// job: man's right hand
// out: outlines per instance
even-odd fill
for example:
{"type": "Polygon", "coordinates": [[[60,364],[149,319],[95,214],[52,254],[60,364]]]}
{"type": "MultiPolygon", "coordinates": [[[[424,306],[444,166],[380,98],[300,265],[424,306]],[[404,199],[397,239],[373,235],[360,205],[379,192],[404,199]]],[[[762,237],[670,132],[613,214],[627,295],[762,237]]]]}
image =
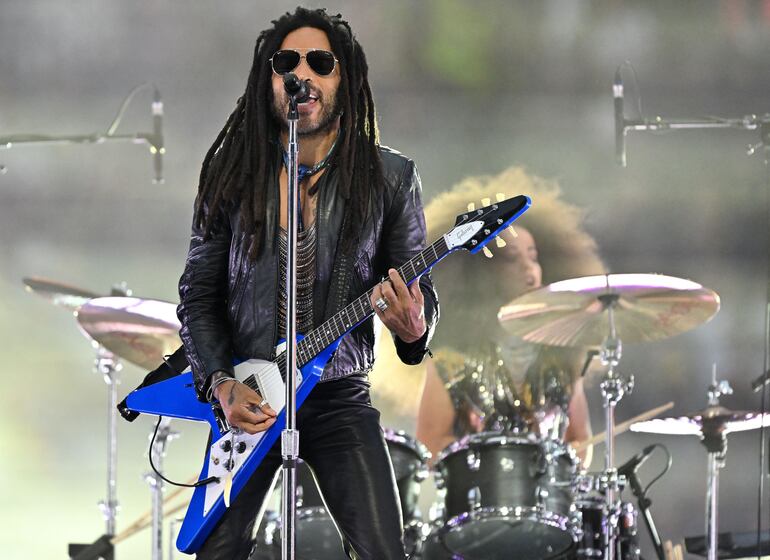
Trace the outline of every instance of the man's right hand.
{"type": "Polygon", "coordinates": [[[261,395],[244,384],[234,380],[223,382],[215,388],[214,395],[218,400],[231,427],[236,427],[250,434],[255,434],[266,430],[274,424],[277,413],[266,403],[259,407],[263,400],[261,395]]]}

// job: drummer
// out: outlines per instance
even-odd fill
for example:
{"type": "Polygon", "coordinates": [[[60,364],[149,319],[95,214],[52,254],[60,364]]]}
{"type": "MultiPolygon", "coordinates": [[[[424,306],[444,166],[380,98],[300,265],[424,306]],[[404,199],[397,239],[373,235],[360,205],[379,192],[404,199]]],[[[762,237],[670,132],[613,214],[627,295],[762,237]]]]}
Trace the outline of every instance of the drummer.
{"type": "MultiPolygon", "coordinates": [[[[528,174],[522,168],[512,167],[498,175],[466,179],[449,191],[435,198],[425,209],[430,239],[451,228],[456,214],[465,210],[469,201],[476,201],[477,208],[501,192],[506,196],[529,194],[533,206],[515,223],[515,230],[504,230],[501,242],[490,242],[491,260],[464,252],[435,268],[431,275],[444,303],[441,324],[434,337],[433,359],[429,360],[417,419],[416,435],[436,457],[447,446],[465,435],[487,431],[527,434],[577,443],[591,436],[590,420],[581,372],[586,355],[586,348],[559,348],[530,344],[506,334],[496,317],[499,308],[524,293],[556,280],[603,273],[604,269],[594,240],[583,228],[583,211],[562,200],[557,184],[528,174]]],[[[590,464],[591,450],[581,452],[583,465],[590,464]]]]}

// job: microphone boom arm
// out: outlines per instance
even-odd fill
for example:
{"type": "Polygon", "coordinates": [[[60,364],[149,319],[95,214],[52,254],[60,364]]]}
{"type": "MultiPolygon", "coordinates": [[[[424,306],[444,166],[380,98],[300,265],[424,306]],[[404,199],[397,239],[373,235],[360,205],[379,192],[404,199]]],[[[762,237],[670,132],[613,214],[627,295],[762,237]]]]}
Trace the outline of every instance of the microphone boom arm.
{"type": "MultiPolygon", "coordinates": [[[[122,117],[123,112],[133,96],[138,90],[151,84],[142,84],[130,92],[124,101],[117,115],[106,132],[76,135],[17,134],[5,136],[0,136],[0,150],[13,148],[18,146],[47,145],[103,144],[109,142],[129,142],[133,144],[146,144],[151,154],[164,153],[163,138],[153,132],[143,132],[119,134],[114,133],[122,117]]],[[[0,165],[0,169],[5,172],[5,166],[0,165]]]]}

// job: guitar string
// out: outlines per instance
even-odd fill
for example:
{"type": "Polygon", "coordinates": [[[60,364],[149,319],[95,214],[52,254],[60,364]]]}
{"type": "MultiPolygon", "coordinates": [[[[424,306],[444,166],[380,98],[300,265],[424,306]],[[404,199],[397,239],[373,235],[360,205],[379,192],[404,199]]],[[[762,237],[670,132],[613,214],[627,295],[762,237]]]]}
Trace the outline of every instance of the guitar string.
{"type": "MultiPolygon", "coordinates": [[[[370,298],[375,288],[371,288],[302,339],[297,344],[298,367],[302,367],[321,352],[343,334],[367,318],[373,311],[370,304],[370,298]],[[335,324],[339,322],[338,333],[327,330],[330,339],[326,341],[317,339],[323,337],[324,327],[330,323],[335,324]],[[349,308],[354,308],[356,304],[361,305],[361,316],[350,322],[349,308]],[[348,322],[342,320],[342,313],[348,314],[348,322]],[[311,354],[307,352],[309,345],[311,354]]],[[[398,272],[407,284],[418,276],[414,265],[416,261],[423,260],[422,273],[430,269],[440,260],[437,250],[442,242],[447,242],[444,234],[414,257],[399,267],[398,272]],[[431,249],[434,256],[431,266],[427,266],[427,262],[423,259],[431,249]],[[406,269],[407,265],[412,267],[412,277],[407,280],[406,269]]],[[[463,219],[454,226],[450,232],[471,220],[475,221],[486,218],[490,214],[498,210],[500,204],[495,204],[476,211],[472,211],[462,214],[463,219]]],[[[284,376],[286,355],[285,351],[276,356],[275,361],[284,376]]],[[[252,374],[244,380],[244,384],[254,390],[258,390],[258,383],[252,374]]],[[[442,258],[449,254],[449,247],[445,243],[445,248],[441,248],[442,258]]],[[[507,219],[496,229],[503,230],[507,219]]],[[[487,241],[498,235],[489,234],[487,241]]]]}

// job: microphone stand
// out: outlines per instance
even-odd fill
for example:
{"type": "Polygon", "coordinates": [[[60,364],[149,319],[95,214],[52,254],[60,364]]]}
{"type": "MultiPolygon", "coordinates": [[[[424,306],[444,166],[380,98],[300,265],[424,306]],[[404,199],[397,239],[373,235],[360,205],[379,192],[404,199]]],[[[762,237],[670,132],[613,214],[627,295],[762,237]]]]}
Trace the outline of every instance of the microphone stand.
{"type": "Polygon", "coordinates": [[[653,520],[652,515],[649,509],[653,502],[646,496],[637,476],[635,468],[630,473],[626,473],[626,478],[629,483],[632,492],[637,499],[637,503],[639,508],[643,513],[646,525],[656,551],[659,560],[665,560],[665,554],[661,540],[653,520]]]}
{"type": "MultiPolygon", "coordinates": [[[[765,336],[762,374],[753,381],[752,388],[755,392],[762,388],[761,407],[761,414],[765,415],[767,406],[767,388],[770,381],[770,305],[770,112],[760,116],[752,114],[739,118],[682,120],[676,119],[664,119],[657,115],[653,120],[645,119],[630,120],[624,117],[621,110],[616,112],[616,152],[619,165],[626,167],[625,137],[629,131],[699,130],[697,129],[735,129],[759,132],[759,142],[747,146],[747,155],[751,156],[762,151],[765,170],[766,222],[765,240],[768,261],[766,267],[766,296],[764,316],[765,336]]],[[[766,449],[765,427],[763,423],[759,433],[760,463],[759,473],[757,517],[757,549],[761,546],[762,512],[764,497],[764,469],[766,449]]],[[[715,499],[717,488],[719,471],[724,461],[724,452],[717,441],[709,452],[709,495],[715,499]]],[[[710,556],[716,558],[716,527],[707,527],[710,556]]],[[[618,71],[613,89],[613,97],[623,99],[623,84],[618,71]]],[[[715,504],[709,504],[706,517],[710,517],[710,509],[715,509],[715,504]]]]}
{"type": "Polygon", "coordinates": [[[299,118],[297,96],[289,94],[288,131],[287,239],[286,288],[286,355],[285,386],[286,391],[285,406],[286,424],[281,436],[282,472],[282,560],[295,560],[296,540],[295,528],[296,520],[296,504],[297,464],[299,445],[299,432],[296,428],[296,391],[297,369],[296,330],[296,258],[298,219],[297,212],[299,196],[298,187],[298,141],[297,126],[299,118]]]}
{"type": "MultiPolygon", "coordinates": [[[[88,144],[103,144],[109,142],[130,142],[134,144],[146,144],[153,155],[165,153],[162,136],[156,133],[144,132],[121,134],[114,134],[128,104],[135,93],[149,84],[142,84],[131,91],[125,99],[118,113],[106,132],[77,135],[54,135],[32,134],[20,134],[5,136],[0,136],[0,149],[10,149],[17,146],[28,145],[65,145],[88,144]]],[[[153,115],[156,120],[159,116],[158,111],[159,94],[156,87],[156,99],[153,103],[153,115]]],[[[154,182],[162,182],[156,166],[154,182]]],[[[6,166],[0,164],[0,174],[4,174],[8,171],[6,166]]],[[[158,158],[154,158],[157,166],[158,158]]]]}

